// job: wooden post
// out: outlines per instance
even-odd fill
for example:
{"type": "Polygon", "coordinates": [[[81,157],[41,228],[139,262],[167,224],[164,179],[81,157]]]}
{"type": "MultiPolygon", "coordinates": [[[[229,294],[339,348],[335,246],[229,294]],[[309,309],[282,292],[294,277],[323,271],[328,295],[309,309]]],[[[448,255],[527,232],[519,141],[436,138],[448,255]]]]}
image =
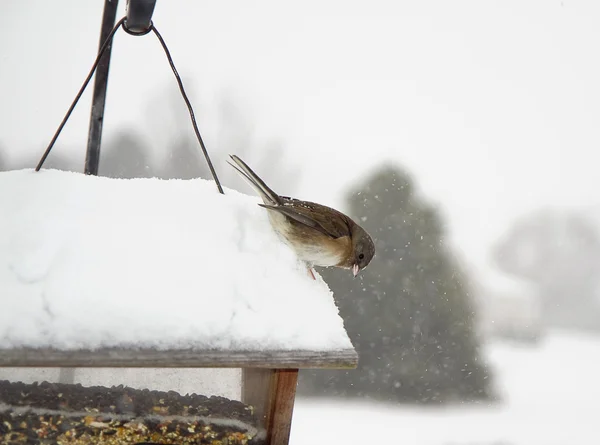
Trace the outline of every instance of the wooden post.
{"type": "Polygon", "coordinates": [[[271,445],[288,445],[291,429],[292,418],[296,391],[298,376],[298,369],[279,369],[275,371],[275,377],[272,385],[274,395],[271,401],[271,413],[269,417],[269,423],[267,427],[267,443],[271,445]]]}
{"type": "Polygon", "coordinates": [[[258,418],[262,420],[266,431],[268,445],[288,445],[291,429],[292,417],[298,377],[298,369],[260,369],[244,368],[242,379],[242,402],[254,406],[258,418]]]}

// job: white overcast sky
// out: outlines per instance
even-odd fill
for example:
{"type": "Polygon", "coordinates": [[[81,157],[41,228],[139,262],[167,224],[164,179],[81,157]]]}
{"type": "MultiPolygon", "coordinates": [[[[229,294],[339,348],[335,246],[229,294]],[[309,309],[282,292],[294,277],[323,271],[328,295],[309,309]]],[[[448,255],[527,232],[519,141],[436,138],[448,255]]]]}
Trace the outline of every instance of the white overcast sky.
{"type": "MultiPolygon", "coordinates": [[[[465,260],[475,264],[486,260],[490,246],[516,216],[544,205],[586,207],[600,205],[600,176],[598,172],[600,133],[600,1],[379,1],[304,0],[299,2],[227,0],[213,1],[158,0],[154,21],[170,47],[178,70],[189,84],[208,148],[219,146],[214,116],[217,101],[226,91],[251,117],[260,137],[282,139],[289,161],[302,163],[303,181],[295,190],[300,197],[339,206],[346,187],[363,176],[370,166],[392,162],[402,164],[414,175],[423,194],[444,212],[451,238],[460,248],[465,260]]],[[[97,48],[103,1],[4,0],[0,4],[0,141],[11,156],[42,152],[88,71],[97,48]]],[[[105,139],[127,126],[135,126],[158,153],[173,124],[161,109],[160,91],[176,87],[162,51],[153,35],[137,38],[118,32],[113,53],[105,123],[105,139]]],[[[61,136],[61,145],[74,148],[83,160],[89,110],[89,92],[61,136]]],[[[121,0],[119,16],[124,15],[126,0],[121,0]]]]}

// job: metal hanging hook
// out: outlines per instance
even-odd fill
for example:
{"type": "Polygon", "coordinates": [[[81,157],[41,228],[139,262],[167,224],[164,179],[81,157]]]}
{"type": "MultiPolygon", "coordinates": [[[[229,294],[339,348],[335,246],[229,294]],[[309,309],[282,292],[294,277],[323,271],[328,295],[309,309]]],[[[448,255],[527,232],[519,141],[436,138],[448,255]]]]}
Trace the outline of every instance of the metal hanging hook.
{"type": "MultiPolygon", "coordinates": [[[[181,79],[177,71],[166,43],[154,25],[151,19],[154,8],[155,1],[145,0],[128,0],[127,15],[118,21],[107,36],[100,48],[95,61],[89,73],[35,169],[39,172],[71,114],[101,62],[106,51],[110,51],[113,38],[117,30],[122,27],[129,34],[138,36],[147,34],[152,31],[159,41],[165,53],[189,112],[190,117],[197,139],[217,187],[219,193],[224,194],[223,190],[199,131],[192,105],[186,93],[181,79]]],[[[98,102],[93,102],[85,170],[86,174],[96,175],[98,171],[100,144],[104,109],[104,103],[108,78],[108,60],[105,67],[106,75],[101,79],[96,78],[96,88],[101,80],[104,84],[94,90],[94,100],[98,91],[98,102]]],[[[105,19],[108,14],[105,9],[105,19]]],[[[111,4],[111,8],[116,6],[111,4]]]]}
{"type": "Polygon", "coordinates": [[[156,0],[128,0],[126,8],[126,19],[124,25],[124,30],[130,34],[138,36],[147,34],[151,31],[152,25],[152,17],[156,4],[156,0]]]}

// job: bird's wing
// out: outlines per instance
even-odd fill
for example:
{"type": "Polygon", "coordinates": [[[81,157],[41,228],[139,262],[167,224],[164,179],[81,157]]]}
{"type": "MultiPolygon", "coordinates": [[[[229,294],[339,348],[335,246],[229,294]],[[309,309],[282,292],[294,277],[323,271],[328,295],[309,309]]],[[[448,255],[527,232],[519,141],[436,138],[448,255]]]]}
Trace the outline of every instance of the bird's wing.
{"type": "Polygon", "coordinates": [[[319,231],[328,236],[334,238],[338,238],[351,235],[348,219],[344,214],[328,207],[323,206],[319,204],[282,197],[284,204],[275,206],[259,204],[263,207],[279,212],[300,223],[319,231]]]}

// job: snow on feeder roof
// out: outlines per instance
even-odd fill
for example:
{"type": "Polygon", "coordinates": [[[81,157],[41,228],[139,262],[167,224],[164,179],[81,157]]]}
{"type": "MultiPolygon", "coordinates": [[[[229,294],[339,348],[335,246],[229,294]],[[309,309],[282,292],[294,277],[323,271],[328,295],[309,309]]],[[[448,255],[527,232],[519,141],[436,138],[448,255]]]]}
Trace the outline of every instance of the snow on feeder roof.
{"type": "Polygon", "coordinates": [[[114,179],[53,170],[0,172],[0,365],[141,366],[246,366],[281,367],[356,366],[357,356],[348,337],[328,286],[320,279],[313,281],[288,247],[279,240],[271,228],[265,210],[257,205],[258,199],[228,189],[223,196],[216,191],[213,182],[204,180],[114,179]]]}

